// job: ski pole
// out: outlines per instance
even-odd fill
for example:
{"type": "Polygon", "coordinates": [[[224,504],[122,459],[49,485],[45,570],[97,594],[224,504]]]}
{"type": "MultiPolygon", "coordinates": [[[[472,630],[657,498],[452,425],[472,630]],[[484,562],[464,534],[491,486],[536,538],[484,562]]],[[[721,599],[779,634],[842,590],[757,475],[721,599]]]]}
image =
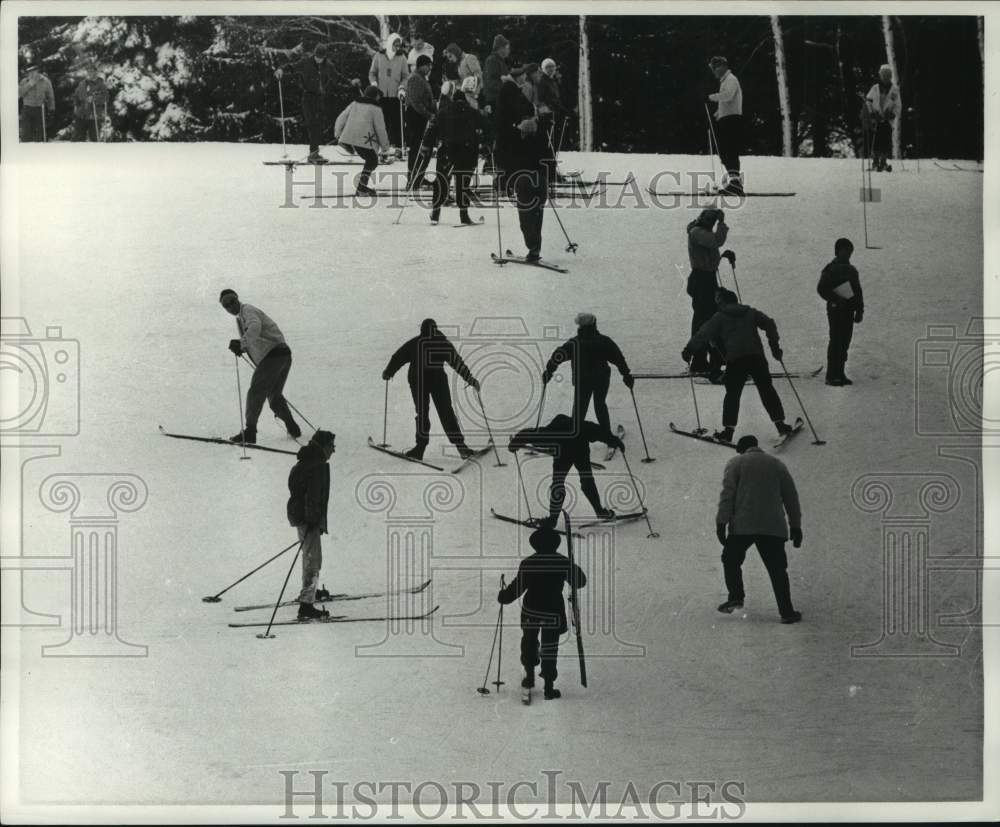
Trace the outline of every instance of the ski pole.
{"type": "Polygon", "coordinates": [[[529,500],[523,478],[518,452],[515,449],[514,454],[518,478],[524,499],[528,518],[529,521],[533,520],[531,513],[529,500]]]}
{"type": "Polygon", "coordinates": [[[707,429],[705,429],[701,426],[699,410],[697,401],[693,375],[689,370],[688,378],[689,378],[696,417],[696,428],[694,433],[699,435],[705,433],[707,429]]]}
{"type": "Polygon", "coordinates": [[[203,602],[210,603],[214,603],[221,602],[221,595],[245,580],[268,564],[282,555],[295,546],[298,541],[291,544],[237,580],[214,595],[210,596],[206,596],[202,598],[203,602]]]}
{"type": "MultiPolygon", "coordinates": [[[[297,407],[286,398],[285,399],[286,404],[305,422],[307,426],[311,428],[315,431],[317,429],[297,407]]],[[[255,363],[253,362],[243,354],[245,362],[253,369],[257,369],[255,363]]]]}
{"type": "Polygon", "coordinates": [[[656,460],[650,456],[647,445],[643,427],[641,421],[633,388],[629,388],[632,399],[638,425],[639,425],[640,433],[646,455],[642,460],[643,463],[650,463],[656,460]]]}
{"type": "Polygon", "coordinates": [[[708,124],[708,128],[707,133],[708,137],[709,151],[712,167],[712,174],[713,182],[715,179],[715,154],[718,147],[717,136],[716,138],[710,111],[706,102],[704,108],[708,124]],[[713,138],[714,140],[714,149],[713,146],[713,138]]]}
{"type": "MultiPolygon", "coordinates": [[[[570,239],[556,207],[554,199],[547,197],[548,203],[556,217],[562,231],[567,241],[566,252],[576,253],[578,245],[570,239]]],[[[553,161],[555,162],[556,156],[556,152],[550,137],[549,140],[549,147],[553,154],[553,161]]],[[[546,175],[545,187],[547,196],[549,183],[546,175]]]]}
{"type": "Polygon", "coordinates": [[[567,123],[569,119],[567,117],[563,119],[560,133],[560,137],[558,147],[558,151],[561,152],[567,123]]]}
{"type": "Polygon", "coordinates": [[[388,402],[389,380],[385,380],[384,410],[383,431],[383,442],[379,444],[379,447],[387,447],[390,445],[387,441],[387,422],[388,402]]]}
{"type": "Polygon", "coordinates": [[[489,441],[493,447],[497,462],[494,467],[505,467],[500,458],[496,444],[495,444],[488,416],[487,415],[482,401],[480,392],[477,388],[476,394],[484,419],[488,431],[489,441]]]}
{"type": "Polygon", "coordinates": [[[825,445],[826,441],[819,438],[817,433],[803,403],[785,366],[783,360],[778,360],[795,395],[812,432],[814,437],[813,445],[825,445]]]}
{"type": "Polygon", "coordinates": [[[45,105],[43,100],[43,104],[41,107],[42,126],[43,138],[43,143],[47,141],[46,125],[45,114],[45,105]]]}
{"type": "Polygon", "coordinates": [[[283,102],[283,90],[281,77],[277,77],[278,83],[279,102],[281,121],[281,126],[283,149],[283,158],[288,158],[286,136],[285,118],[283,102]]]}
{"type": "Polygon", "coordinates": [[[95,142],[101,142],[99,126],[98,122],[96,106],[96,102],[92,99],[91,100],[93,117],[94,121],[95,129],[95,142]]]}
{"type": "Polygon", "coordinates": [[[405,160],[408,158],[408,147],[406,146],[404,116],[404,109],[402,99],[397,96],[397,99],[399,112],[400,132],[400,157],[405,160]]]}
{"type": "Polygon", "coordinates": [[[631,480],[645,520],[649,531],[646,539],[652,539],[660,537],[659,533],[653,530],[649,518],[648,513],[634,476],[632,472],[628,461],[626,452],[623,450],[621,453],[631,480]]]}
{"type": "Polygon", "coordinates": [[[497,255],[498,259],[503,259],[503,252],[500,217],[500,195],[498,183],[500,176],[496,167],[494,154],[492,146],[490,148],[490,161],[493,172],[493,176],[495,196],[495,202],[496,220],[498,244],[498,250],[497,255]]]}
{"type": "Polygon", "coordinates": [[[248,460],[251,458],[247,455],[246,442],[246,437],[244,421],[243,402],[239,369],[239,356],[235,356],[235,364],[239,406],[241,430],[240,433],[242,441],[243,451],[243,456],[239,459],[244,460],[248,460]]]}
{"type": "Polygon", "coordinates": [[[255,636],[259,639],[272,639],[276,636],[270,633],[277,611],[281,604],[283,597],[286,588],[292,572],[295,566],[304,541],[304,539],[299,541],[293,561],[287,573],[267,627],[264,633],[259,633],[255,636]]]}
{"type": "MultiPolygon", "coordinates": [[[[502,653],[503,623],[503,610],[504,604],[500,603],[498,622],[499,634],[499,638],[497,652],[497,669],[496,678],[493,682],[498,694],[500,688],[504,683],[500,678],[501,671],[502,653]]],[[[506,586],[504,574],[501,574],[501,590],[506,586]]]]}
{"type": "MultiPolygon", "coordinates": [[[[500,608],[498,612],[498,617],[494,633],[493,642],[491,646],[490,654],[482,686],[478,687],[476,691],[481,695],[489,695],[490,691],[486,684],[491,670],[493,657],[497,644],[498,636],[502,623],[502,610],[503,604],[500,604],[500,608]]],[[[501,574],[501,587],[503,587],[503,577],[501,574]]]]}

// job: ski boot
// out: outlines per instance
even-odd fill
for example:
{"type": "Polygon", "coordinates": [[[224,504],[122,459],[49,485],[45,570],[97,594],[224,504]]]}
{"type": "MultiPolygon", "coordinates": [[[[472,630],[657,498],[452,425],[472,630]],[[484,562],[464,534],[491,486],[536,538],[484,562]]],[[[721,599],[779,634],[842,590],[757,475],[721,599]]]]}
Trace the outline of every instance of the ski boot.
{"type": "Polygon", "coordinates": [[[521,683],[521,699],[523,704],[528,705],[531,703],[531,691],[535,684],[534,675],[534,669],[529,673],[527,672],[521,683]]]}
{"type": "Polygon", "coordinates": [[[307,157],[307,162],[314,164],[325,164],[329,162],[325,157],[321,155],[319,151],[311,152],[307,157]]]}
{"type": "Polygon", "coordinates": [[[543,696],[546,700],[558,699],[562,696],[560,690],[554,688],[553,681],[547,680],[546,679],[544,687],[543,696]]]}
{"type": "Polygon", "coordinates": [[[430,222],[432,226],[438,226],[440,218],[440,214],[439,210],[433,210],[430,217],[430,222]]]}
{"type": "Polygon", "coordinates": [[[329,617],[329,613],[325,609],[317,608],[311,603],[300,603],[297,618],[300,622],[305,621],[320,620],[329,617]]]}
{"type": "Polygon", "coordinates": [[[324,584],[321,588],[317,589],[315,597],[315,602],[323,602],[331,600],[332,596],[330,592],[326,589],[324,584]]]}
{"type": "Polygon", "coordinates": [[[841,387],[845,386],[844,380],[838,377],[828,377],[825,381],[825,385],[836,387],[841,387]]]}
{"type": "Polygon", "coordinates": [[[731,443],[734,435],[734,428],[725,425],[722,429],[713,433],[713,438],[718,441],[726,443],[731,443]]]}
{"type": "Polygon", "coordinates": [[[793,428],[782,420],[775,422],[776,428],[780,436],[784,436],[793,432],[793,428]]]}
{"type": "Polygon", "coordinates": [[[460,210],[460,223],[463,225],[473,225],[476,223],[470,217],[467,210],[460,210]]]}
{"type": "Polygon", "coordinates": [[[787,615],[783,615],[780,622],[783,624],[791,624],[795,623],[800,622],[802,618],[802,614],[798,611],[794,611],[787,615]]]}
{"type": "Polygon", "coordinates": [[[558,519],[558,515],[551,515],[543,518],[535,518],[534,523],[537,528],[541,528],[554,529],[557,525],[558,519]]]}
{"type": "Polygon", "coordinates": [[[598,518],[602,520],[612,520],[615,516],[615,512],[611,509],[601,508],[603,509],[595,509],[595,513],[598,518]]]}
{"type": "Polygon", "coordinates": [[[300,438],[302,434],[301,429],[297,423],[290,417],[287,419],[282,421],[286,429],[286,433],[290,438],[295,439],[300,438]]]}
{"type": "Polygon", "coordinates": [[[845,386],[853,385],[853,381],[849,379],[846,375],[841,375],[840,379],[840,383],[845,386]]]}
{"type": "Polygon", "coordinates": [[[717,607],[717,610],[722,613],[731,614],[734,610],[743,608],[744,604],[742,600],[728,600],[717,607]]]}
{"type": "Polygon", "coordinates": [[[366,184],[358,184],[356,187],[356,195],[374,196],[377,194],[375,189],[366,184]]]}
{"type": "Polygon", "coordinates": [[[464,443],[457,445],[458,452],[462,460],[466,460],[474,456],[475,452],[469,446],[464,443]]]}
{"type": "Polygon", "coordinates": [[[423,459],[425,448],[426,446],[419,444],[405,452],[405,456],[419,460],[423,459]]]}
{"type": "Polygon", "coordinates": [[[245,440],[245,444],[256,444],[256,433],[255,429],[246,429],[229,438],[232,443],[242,444],[245,440]]]}
{"type": "Polygon", "coordinates": [[[530,250],[523,259],[527,262],[537,262],[541,260],[541,256],[539,251],[535,250],[530,250]]]}

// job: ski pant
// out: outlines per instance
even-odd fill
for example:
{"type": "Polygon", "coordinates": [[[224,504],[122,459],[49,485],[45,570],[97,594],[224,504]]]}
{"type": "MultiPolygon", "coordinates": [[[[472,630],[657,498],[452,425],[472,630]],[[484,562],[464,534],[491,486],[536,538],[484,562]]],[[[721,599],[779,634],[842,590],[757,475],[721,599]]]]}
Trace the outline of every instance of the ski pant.
{"type": "Polygon", "coordinates": [[[85,116],[84,118],[74,116],[72,138],[72,142],[84,142],[99,141],[97,126],[92,115],[85,116]]]}
{"type": "Polygon", "coordinates": [[[752,544],[756,546],[770,578],[780,615],[786,617],[794,613],[787,573],[787,559],[784,547],[785,539],[778,537],[763,535],[729,535],[723,548],[722,555],[725,583],[728,590],[728,600],[733,601],[743,601],[745,597],[742,573],[742,567],[747,551],[752,544]]]}
{"type": "Polygon", "coordinates": [[[844,369],[848,356],[848,350],[853,336],[854,316],[854,310],[836,307],[827,304],[827,315],[829,327],[829,341],[827,351],[827,357],[826,380],[844,379],[844,369]]]}
{"type": "Polygon", "coordinates": [[[872,155],[876,163],[875,169],[881,169],[884,167],[886,160],[891,154],[891,137],[892,127],[890,122],[873,119],[871,123],[872,134],[871,138],[872,144],[872,155]]]}
{"type": "Polygon", "coordinates": [[[753,354],[736,358],[727,362],[724,381],[726,390],[723,405],[723,426],[735,428],[738,421],[741,395],[747,378],[752,378],[756,386],[762,403],[773,423],[784,420],[783,406],[773,385],[768,363],[763,354],[753,354]]]}
{"type": "Polygon", "coordinates": [[[364,164],[363,168],[356,182],[357,187],[367,186],[372,172],[377,168],[379,161],[379,156],[375,150],[369,148],[346,144],[341,144],[345,149],[352,150],[363,160],[364,164]]]}
{"type": "Polygon", "coordinates": [[[408,178],[408,187],[416,187],[422,179],[430,160],[431,154],[430,147],[425,151],[421,152],[421,148],[427,128],[428,120],[413,109],[407,108],[405,117],[406,137],[408,152],[407,160],[408,178]]]}
{"type": "Polygon", "coordinates": [[[521,662],[527,674],[533,677],[536,666],[541,663],[540,675],[548,683],[554,682],[558,675],[556,664],[560,637],[567,629],[565,619],[554,614],[522,611],[521,620],[522,633],[521,646],[521,662]],[[541,646],[538,645],[541,637],[541,646]]]}
{"type": "Polygon", "coordinates": [[[444,432],[450,441],[457,446],[464,445],[465,441],[453,407],[448,380],[443,370],[425,370],[415,383],[411,381],[410,388],[416,411],[416,446],[424,446],[428,445],[430,434],[430,403],[432,399],[444,432]]]}
{"type": "Polygon", "coordinates": [[[730,115],[719,119],[715,123],[715,131],[718,147],[718,153],[724,169],[731,178],[739,178],[741,168],[740,155],[743,143],[743,122],[742,115],[730,115]]]}
{"type": "Polygon", "coordinates": [[[469,190],[473,173],[477,165],[476,146],[444,145],[439,149],[432,201],[432,218],[436,219],[447,197],[449,176],[454,177],[456,202],[460,210],[460,215],[463,219],[468,216],[469,190]]]}
{"type": "Polygon", "coordinates": [[[302,561],[302,588],[297,599],[299,603],[314,604],[322,562],[321,533],[317,527],[308,532],[305,525],[298,525],[297,530],[301,545],[300,553],[302,561]]]}
{"type": "Polygon", "coordinates": [[[384,96],[379,99],[379,105],[383,113],[386,130],[390,144],[397,147],[403,147],[402,121],[403,103],[395,96],[388,97],[384,96]]]}
{"type": "Polygon", "coordinates": [[[512,192],[517,204],[519,222],[524,242],[529,254],[537,254],[541,252],[542,238],[543,214],[548,194],[548,186],[545,175],[540,172],[530,172],[520,171],[507,178],[508,187],[512,192]]]}
{"type": "MultiPolygon", "coordinates": [[[[688,278],[687,291],[692,299],[692,312],[691,332],[692,338],[704,324],[711,319],[717,309],[715,301],[715,293],[717,286],[717,273],[701,270],[692,270],[688,278]]],[[[690,367],[691,372],[716,372],[721,370],[723,360],[717,348],[710,344],[708,350],[694,354],[690,367]]]]}
{"type": "Polygon", "coordinates": [[[302,100],[302,112],[304,124],[308,135],[310,153],[318,152],[320,146],[323,142],[323,137],[327,127],[327,119],[325,100],[320,95],[311,93],[304,93],[302,100]]]}
{"type": "Polygon", "coordinates": [[[300,431],[283,396],[283,389],[292,364],[291,353],[287,346],[277,345],[263,358],[254,371],[247,394],[246,407],[246,430],[255,433],[258,420],[266,399],[275,416],[284,423],[289,432],[297,435],[300,431]]]}
{"type": "Polygon", "coordinates": [[[609,369],[597,373],[584,382],[578,380],[575,390],[575,422],[579,424],[586,420],[591,400],[593,400],[594,409],[598,424],[607,430],[611,430],[610,417],[606,401],[606,397],[609,389],[611,373],[609,369]]]}
{"type": "Polygon", "coordinates": [[[557,520],[565,501],[565,480],[570,468],[575,466],[578,472],[581,490],[596,513],[600,513],[603,509],[594,477],[589,454],[575,458],[565,459],[561,457],[554,458],[550,494],[550,506],[549,513],[550,519],[557,520]]]}
{"type": "Polygon", "coordinates": [[[43,111],[43,107],[24,105],[21,114],[21,142],[41,142],[47,139],[44,117],[51,117],[51,112],[46,115],[43,111]]]}

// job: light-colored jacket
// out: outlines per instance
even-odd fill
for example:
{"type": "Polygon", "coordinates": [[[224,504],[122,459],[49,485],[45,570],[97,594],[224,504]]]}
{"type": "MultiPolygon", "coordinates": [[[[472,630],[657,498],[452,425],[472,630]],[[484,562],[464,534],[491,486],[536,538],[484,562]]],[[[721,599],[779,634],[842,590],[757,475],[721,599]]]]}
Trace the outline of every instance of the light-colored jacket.
{"type": "Polygon", "coordinates": [[[477,84],[476,91],[478,95],[483,89],[483,75],[479,60],[475,55],[468,53],[463,53],[462,57],[457,64],[457,71],[460,84],[466,78],[471,76],[476,78],[477,84]]]}
{"type": "Polygon", "coordinates": [[[410,73],[406,59],[403,55],[396,55],[394,49],[395,42],[402,39],[398,34],[394,33],[387,38],[384,52],[375,53],[369,71],[369,80],[372,85],[378,86],[382,96],[396,97],[400,87],[404,85],[410,73]]]}
{"type": "Polygon", "coordinates": [[[367,149],[388,150],[389,144],[383,112],[377,101],[365,99],[351,102],[340,114],[335,122],[334,133],[339,143],[367,149]]]}
{"type": "Polygon", "coordinates": [[[717,524],[727,524],[733,535],[762,535],[788,539],[788,526],[785,519],[785,512],[792,528],[801,528],[801,511],[796,487],[789,471],[782,461],[755,446],[726,463],[716,520],[717,524]]]}
{"type": "Polygon", "coordinates": [[[433,45],[425,42],[423,47],[419,50],[414,47],[409,51],[407,59],[408,67],[411,74],[416,71],[416,62],[419,56],[426,54],[433,62],[435,50],[433,45]]]}
{"type": "Polygon", "coordinates": [[[742,91],[739,81],[730,70],[720,79],[720,89],[718,93],[709,94],[708,99],[719,104],[715,116],[716,120],[733,115],[742,115],[742,91]]]}
{"type": "Polygon", "coordinates": [[[901,99],[899,89],[896,84],[892,84],[888,92],[883,94],[878,83],[872,86],[865,99],[870,112],[879,120],[892,121],[901,109],[901,99]]]}
{"type": "Polygon", "coordinates": [[[255,364],[259,364],[275,346],[286,343],[280,330],[273,320],[259,309],[246,303],[242,303],[240,310],[236,317],[242,347],[248,353],[255,364]]]}
{"type": "Polygon", "coordinates": [[[53,89],[50,80],[44,75],[40,74],[34,81],[29,76],[20,81],[18,87],[18,97],[22,98],[25,106],[39,107],[46,106],[50,112],[54,110],[55,102],[53,89]]]}

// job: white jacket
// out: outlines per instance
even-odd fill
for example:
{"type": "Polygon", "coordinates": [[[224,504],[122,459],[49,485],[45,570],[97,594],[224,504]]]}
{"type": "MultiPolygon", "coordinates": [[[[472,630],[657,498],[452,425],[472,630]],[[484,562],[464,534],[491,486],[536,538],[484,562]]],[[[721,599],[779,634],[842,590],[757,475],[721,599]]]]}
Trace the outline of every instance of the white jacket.
{"type": "Polygon", "coordinates": [[[742,115],[742,91],[738,80],[731,71],[727,72],[720,81],[720,92],[708,95],[709,100],[716,102],[719,106],[715,115],[716,120],[733,115],[742,115]]]}
{"type": "Polygon", "coordinates": [[[433,45],[425,42],[423,47],[419,50],[412,47],[408,54],[407,61],[410,73],[415,72],[417,58],[422,55],[427,55],[433,62],[435,49],[433,45]]]}
{"type": "Polygon", "coordinates": [[[242,347],[249,355],[254,363],[258,365],[270,352],[274,347],[280,344],[285,344],[285,340],[280,330],[273,320],[259,309],[246,303],[242,303],[240,310],[236,317],[242,347]]]}

